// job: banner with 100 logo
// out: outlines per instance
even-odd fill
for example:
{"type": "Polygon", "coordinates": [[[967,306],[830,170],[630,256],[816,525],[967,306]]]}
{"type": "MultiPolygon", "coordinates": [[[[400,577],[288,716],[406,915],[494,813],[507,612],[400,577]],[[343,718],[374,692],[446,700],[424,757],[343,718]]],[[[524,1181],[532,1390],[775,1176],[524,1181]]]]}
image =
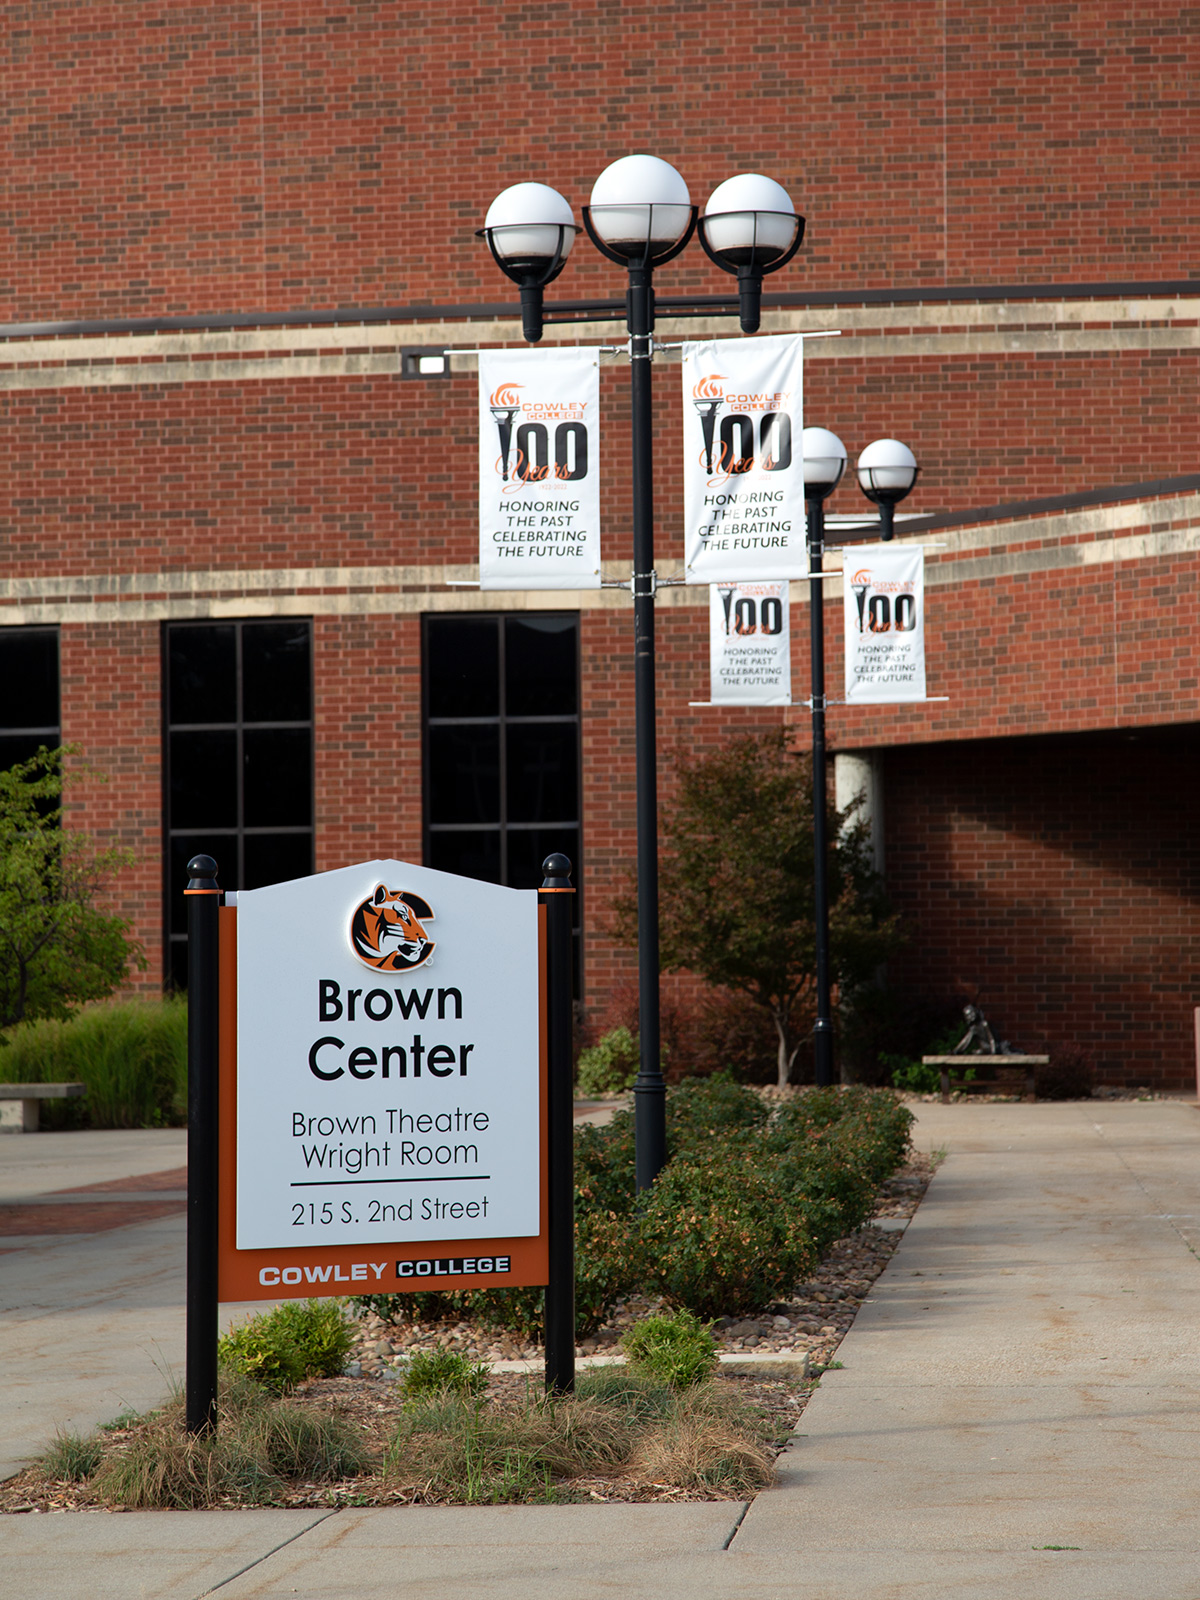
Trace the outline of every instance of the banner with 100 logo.
{"type": "Polygon", "coordinates": [[[802,337],[778,336],[769,338],[685,343],[683,365],[685,576],[688,583],[738,582],[744,579],[779,580],[802,576],[807,570],[802,445],[802,337]]]}
{"type": "Polygon", "coordinates": [[[599,374],[596,354],[569,349],[481,352],[479,368],[480,587],[485,590],[598,588],[601,580],[599,489],[599,374]]]}

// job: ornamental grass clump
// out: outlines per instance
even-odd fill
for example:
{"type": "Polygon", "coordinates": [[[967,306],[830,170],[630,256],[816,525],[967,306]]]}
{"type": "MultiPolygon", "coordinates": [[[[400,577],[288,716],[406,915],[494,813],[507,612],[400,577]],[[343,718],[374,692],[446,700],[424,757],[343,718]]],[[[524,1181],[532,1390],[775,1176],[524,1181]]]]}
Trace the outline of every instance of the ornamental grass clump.
{"type": "Polygon", "coordinates": [[[95,1471],[103,1458],[104,1446],[102,1439],[95,1435],[83,1436],[73,1432],[60,1432],[40,1462],[41,1473],[48,1480],[62,1482],[79,1482],[88,1479],[95,1471]]]}
{"type": "Polygon", "coordinates": [[[446,1394],[407,1408],[385,1452],[384,1475],[394,1485],[428,1501],[479,1504],[509,1503],[557,1498],[553,1480],[621,1465],[628,1458],[634,1442],[618,1415],[601,1406],[576,1401],[558,1405],[528,1396],[523,1406],[491,1406],[479,1398],[446,1394]]]}
{"type": "MultiPolygon", "coordinates": [[[[196,1436],[185,1431],[183,1398],[177,1394],[163,1410],[135,1420],[101,1445],[102,1457],[88,1475],[90,1486],[102,1503],[136,1508],[197,1509],[227,1504],[262,1505],[279,1503],[286,1493],[288,1480],[330,1483],[358,1476],[372,1466],[371,1453],[365,1440],[347,1419],[289,1400],[281,1400],[245,1376],[222,1374],[216,1433],[196,1436]]],[[[47,1474],[55,1457],[53,1449],[42,1465],[47,1474]]]]}

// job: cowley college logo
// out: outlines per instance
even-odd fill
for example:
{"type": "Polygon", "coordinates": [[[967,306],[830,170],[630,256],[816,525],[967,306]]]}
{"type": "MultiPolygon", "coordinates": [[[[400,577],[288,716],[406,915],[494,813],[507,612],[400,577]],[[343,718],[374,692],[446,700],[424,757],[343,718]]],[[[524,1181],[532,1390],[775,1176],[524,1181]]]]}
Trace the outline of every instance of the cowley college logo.
{"type": "Polygon", "coordinates": [[[424,924],[434,920],[434,913],[428,901],[416,894],[390,889],[381,883],[352,912],[350,924],[350,942],[355,955],[367,966],[387,972],[411,971],[425,964],[435,950],[435,943],[429,937],[424,924]]]}

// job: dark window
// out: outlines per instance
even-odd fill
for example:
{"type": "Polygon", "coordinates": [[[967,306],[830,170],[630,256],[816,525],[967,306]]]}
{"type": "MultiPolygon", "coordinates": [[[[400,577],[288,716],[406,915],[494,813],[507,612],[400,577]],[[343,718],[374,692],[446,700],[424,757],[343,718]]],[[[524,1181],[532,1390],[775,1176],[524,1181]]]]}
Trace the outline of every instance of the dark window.
{"type": "Polygon", "coordinates": [[[58,629],[29,627],[0,628],[0,768],[7,768],[34,755],[40,746],[54,749],[61,743],[58,629]]]}
{"type": "Polygon", "coordinates": [[[284,621],[169,624],[166,631],[166,712],[167,906],[168,977],[181,988],[186,978],[186,864],[193,854],[204,852],[217,859],[222,889],[256,888],[313,872],[313,762],[311,624],[306,620],[284,621]]]}
{"type": "MultiPolygon", "coordinates": [[[[518,888],[538,888],[546,855],[560,850],[572,860],[576,886],[581,886],[579,624],[575,614],[428,616],[425,622],[425,862],[432,867],[518,888]]],[[[577,993],[581,894],[575,896],[577,993]]]]}

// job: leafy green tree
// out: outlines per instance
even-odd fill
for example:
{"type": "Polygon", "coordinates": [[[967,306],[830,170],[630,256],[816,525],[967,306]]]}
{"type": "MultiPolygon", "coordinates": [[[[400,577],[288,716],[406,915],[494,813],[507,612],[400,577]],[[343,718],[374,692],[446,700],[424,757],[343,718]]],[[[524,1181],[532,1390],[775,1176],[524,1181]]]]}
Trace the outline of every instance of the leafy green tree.
{"type": "Polygon", "coordinates": [[[63,826],[62,798],[65,786],[81,774],[65,776],[62,757],[75,753],[73,746],[53,751],[42,749],[32,758],[0,772],[0,1030],[26,1019],[69,1016],[76,1004],[109,995],[120,985],[131,962],[145,968],[141,947],[129,937],[130,922],[98,910],[94,902],[113,874],[132,860],[128,852],[116,849],[97,851],[88,838],[63,826]]]}
{"type": "MultiPolygon", "coordinates": [[[[697,972],[711,984],[742,992],[770,1013],[778,1040],[778,1084],[789,1083],[803,1034],[815,1011],[815,955],[813,793],[810,758],[791,754],[782,731],[740,739],[713,754],[680,766],[678,799],[663,819],[664,855],[660,871],[661,960],[664,970],[697,972]]],[[[897,918],[886,911],[880,881],[870,865],[866,829],[847,811],[827,803],[831,981],[845,993],[868,979],[902,941],[897,918]]],[[[636,906],[627,900],[619,906],[618,933],[627,942],[636,943],[636,906]]]]}

